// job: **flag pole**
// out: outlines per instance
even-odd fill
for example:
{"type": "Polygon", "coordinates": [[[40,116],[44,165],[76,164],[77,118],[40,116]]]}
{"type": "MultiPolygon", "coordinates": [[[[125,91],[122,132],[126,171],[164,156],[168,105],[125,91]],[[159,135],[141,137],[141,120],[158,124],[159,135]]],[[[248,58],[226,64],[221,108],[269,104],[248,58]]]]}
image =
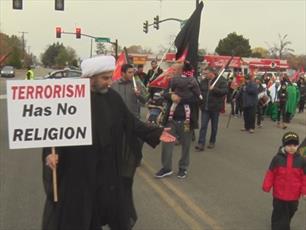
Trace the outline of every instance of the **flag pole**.
{"type": "MultiPolygon", "coordinates": [[[[127,49],[128,48],[124,47],[125,58],[127,63],[130,64],[132,64],[129,58],[127,49]]],[[[134,75],[132,79],[133,81],[134,90],[137,91],[138,90],[135,78],[135,77],[134,75]]]]}
{"type": "MultiPolygon", "coordinates": [[[[163,55],[161,60],[158,66],[157,67],[157,71],[159,69],[162,63],[166,56],[166,55],[170,50],[173,46],[174,45],[174,41],[173,41],[168,49],[163,55]]],[[[152,76],[149,80],[149,82],[153,80],[156,74],[156,72],[154,72],[152,76]]]]}
{"type": "Polygon", "coordinates": [[[215,85],[224,72],[231,62],[233,58],[233,56],[232,56],[222,70],[219,74],[217,78],[214,82],[211,87],[214,88],[215,85]]]}
{"type": "Polygon", "coordinates": [[[137,88],[136,79],[135,81],[135,77],[134,75],[132,79],[133,81],[134,90],[137,91],[138,89],[137,88]]]}
{"type": "MultiPolygon", "coordinates": [[[[53,190],[54,198],[54,202],[58,202],[58,198],[57,183],[57,172],[56,167],[52,170],[53,182],[53,190]]],[[[56,154],[55,150],[55,147],[52,147],[52,151],[51,153],[54,157],[54,159],[56,154]]]]}

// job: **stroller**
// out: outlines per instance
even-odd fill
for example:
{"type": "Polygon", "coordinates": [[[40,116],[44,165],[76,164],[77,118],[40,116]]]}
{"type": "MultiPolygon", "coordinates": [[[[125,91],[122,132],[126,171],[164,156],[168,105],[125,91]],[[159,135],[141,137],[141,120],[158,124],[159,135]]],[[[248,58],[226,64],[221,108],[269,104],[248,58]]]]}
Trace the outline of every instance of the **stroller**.
{"type": "Polygon", "coordinates": [[[154,92],[153,98],[152,98],[149,100],[147,105],[149,110],[147,115],[146,118],[148,124],[156,126],[161,126],[163,118],[164,112],[164,107],[163,98],[160,93],[161,92],[156,92],[155,94],[154,92]]]}

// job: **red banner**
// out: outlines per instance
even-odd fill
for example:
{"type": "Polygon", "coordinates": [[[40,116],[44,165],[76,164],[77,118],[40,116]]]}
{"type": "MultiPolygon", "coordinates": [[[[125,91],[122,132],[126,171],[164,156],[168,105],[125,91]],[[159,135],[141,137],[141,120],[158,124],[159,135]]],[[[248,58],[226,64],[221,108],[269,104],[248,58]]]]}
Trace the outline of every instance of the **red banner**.
{"type": "MultiPolygon", "coordinates": [[[[230,60],[231,56],[227,56],[209,55],[205,55],[204,57],[204,61],[208,63],[210,67],[217,67],[221,68],[225,66],[228,61],[230,60]]],[[[242,61],[240,57],[233,57],[229,65],[229,67],[236,68],[240,68],[242,63],[242,61]]]]}
{"type": "Polygon", "coordinates": [[[121,77],[121,69],[122,65],[127,63],[126,56],[125,57],[125,53],[123,50],[120,55],[119,54],[118,58],[116,62],[116,66],[115,69],[113,73],[113,77],[112,80],[115,81],[120,79],[121,77]]]}
{"type": "Polygon", "coordinates": [[[151,82],[149,83],[149,87],[153,87],[167,89],[169,85],[169,80],[170,82],[171,77],[170,75],[172,74],[174,70],[172,66],[171,66],[159,76],[151,82]]]}
{"type": "MultiPolygon", "coordinates": [[[[151,82],[149,83],[149,87],[153,87],[167,89],[169,87],[169,83],[171,78],[171,74],[172,74],[174,70],[172,66],[171,66],[159,76],[151,82]]],[[[182,55],[177,61],[180,62],[184,62],[188,54],[188,49],[185,49],[182,55]]]]}

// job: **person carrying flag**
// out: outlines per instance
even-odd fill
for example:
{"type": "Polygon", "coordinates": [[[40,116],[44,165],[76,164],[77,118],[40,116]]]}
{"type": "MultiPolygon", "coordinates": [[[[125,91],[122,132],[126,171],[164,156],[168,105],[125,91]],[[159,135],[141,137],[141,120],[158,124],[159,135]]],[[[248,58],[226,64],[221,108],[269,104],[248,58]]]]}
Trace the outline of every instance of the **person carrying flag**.
{"type": "Polygon", "coordinates": [[[133,82],[134,74],[134,70],[133,65],[129,64],[123,64],[121,68],[121,73],[122,77],[118,80],[113,83],[112,87],[115,91],[119,93],[131,113],[139,119],[140,119],[140,112],[141,104],[145,104],[146,102],[146,98],[144,98],[141,94],[141,92],[133,82]]]}
{"type": "MultiPolygon", "coordinates": [[[[166,127],[171,127],[171,133],[177,136],[181,144],[182,149],[181,154],[181,158],[179,162],[177,177],[181,179],[186,177],[189,169],[190,153],[190,146],[194,129],[198,129],[198,101],[196,97],[184,99],[175,93],[167,94],[166,92],[165,96],[168,105],[167,109],[171,107],[172,103],[176,103],[177,106],[173,115],[173,120],[169,119],[169,110],[165,114],[165,123],[166,127]],[[186,115],[184,107],[188,103],[190,110],[190,130],[184,130],[184,122],[186,119],[186,115]]],[[[192,14],[186,22],[176,37],[174,43],[177,49],[176,60],[188,61],[195,70],[197,70],[198,54],[198,42],[201,19],[201,15],[204,4],[200,2],[192,14]]],[[[155,177],[160,178],[173,174],[172,167],[172,156],[174,144],[172,143],[162,145],[162,167],[155,175],[155,177]]],[[[176,66],[174,75],[178,74],[180,70],[176,66]]],[[[198,76],[195,73],[195,78],[198,76]]]]}
{"type": "Polygon", "coordinates": [[[144,85],[145,85],[145,81],[147,78],[147,74],[143,71],[144,67],[144,65],[142,64],[138,64],[137,66],[137,70],[135,74],[135,76],[136,76],[141,80],[144,85]]]}
{"type": "Polygon", "coordinates": [[[203,72],[205,78],[201,80],[200,84],[200,88],[203,96],[203,102],[200,107],[201,109],[201,127],[199,135],[198,144],[195,148],[196,151],[204,151],[206,142],[206,135],[209,121],[211,121],[211,126],[212,128],[208,148],[214,148],[215,146],[218,127],[219,119],[219,114],[223,108],[225,96],[226,96],[228,91],[227,82],[223,76],[219,78],[214,87],[211,87],[217,79],[217,70],[212,67],[206,67],[203,72]]]}
{"type": "Polygon", "coordinates": [[[151,70],[150,68],[144,80],[144,85],[147,86],[147,84],[155,79],[164,72],[163,71],[160,67],[159,68],[156,60],[152,60],[151,63],[151,70]]]}

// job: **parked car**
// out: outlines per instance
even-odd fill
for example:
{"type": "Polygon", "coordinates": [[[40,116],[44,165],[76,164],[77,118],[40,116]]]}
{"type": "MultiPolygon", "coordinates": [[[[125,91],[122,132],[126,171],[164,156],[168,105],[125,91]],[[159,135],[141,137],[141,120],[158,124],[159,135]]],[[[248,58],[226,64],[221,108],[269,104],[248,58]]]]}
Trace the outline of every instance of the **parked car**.
{"type": "Polygon", "coordinates": [[[50,73],[43,77],[45,79],[52,79],[69,78],[80,78],[82,74],[83,73],[79,70],[66,68],[65,69],[59,70],[54,71],[50,73]]]}
{"type": "Polygon", "coordinates": [[[1,77],[5,77],[7,78],[11,77],[15,77],[15,70],[13,66],[4,66],[1,70],[1,77]]]}

